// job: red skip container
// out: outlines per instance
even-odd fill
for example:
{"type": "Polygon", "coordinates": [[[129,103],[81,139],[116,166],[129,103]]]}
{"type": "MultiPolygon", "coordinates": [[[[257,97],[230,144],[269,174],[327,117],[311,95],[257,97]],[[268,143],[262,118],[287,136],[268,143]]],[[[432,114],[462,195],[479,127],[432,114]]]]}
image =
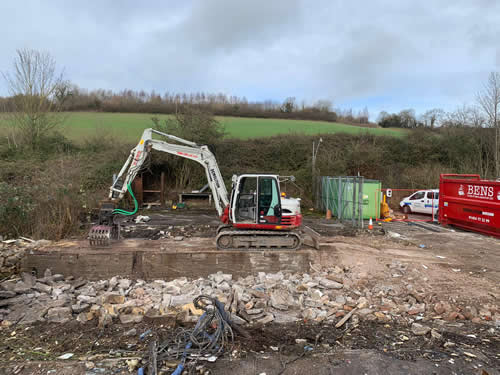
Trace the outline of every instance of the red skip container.
{"type": "Polygon", "coordinates": [[[482,180],[479,175],[440,174],[439,199],[439,222],[443,225],[453,225],[473,231],[479,232],[493,236],[500,237],[500,181],[482,180]]]}

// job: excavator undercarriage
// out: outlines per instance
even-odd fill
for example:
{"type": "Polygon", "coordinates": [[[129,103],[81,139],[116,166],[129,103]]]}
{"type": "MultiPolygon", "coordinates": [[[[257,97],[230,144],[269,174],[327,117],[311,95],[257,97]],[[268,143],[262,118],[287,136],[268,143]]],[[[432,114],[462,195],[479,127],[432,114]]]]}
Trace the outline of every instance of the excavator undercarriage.
{"type": "Polygon", "coordinates": [[[295,250],[301,247],[302,241],[301,234],[294,231],[279,232],[273,231],[225,229],[225,230],[220,231],[216,238],[216,242],[218,250],[237,250],[260,249],[278,249],[295,250]]]}

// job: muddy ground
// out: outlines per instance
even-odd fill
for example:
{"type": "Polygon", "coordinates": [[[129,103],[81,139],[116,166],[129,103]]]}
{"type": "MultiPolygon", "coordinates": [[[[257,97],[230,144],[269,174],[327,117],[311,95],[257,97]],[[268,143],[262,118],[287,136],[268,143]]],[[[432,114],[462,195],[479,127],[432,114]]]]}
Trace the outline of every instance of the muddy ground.
{"type": "MultiPolygon", "coordinates": [[[[339,329],[327,324],[309,324],[301,322],[279,325],[275,324],[247,328],[251,338],[236,336],[231,355],[225,355],[214,363],[203,363],[203,367],[215,374],[259,374],[263,372],[270,374],[302,374],[308,372],[316,374],[359,374],[363,370],[371,374],[497,374],[500,363],[500,338],[497,331],[484,325],[468,324],[459,327],[435,325],[441,337],[435,339],[412,335],[408,327],[372,322],[361,322],[356,326],[349,324],[339,329]],[[305,339],[298,344],[295,339],[305,339]]],[[[0,359],[3,364],[0,373],[11,374],[16,367],[20,374],[112,374],[129,374],[125,359],[142,358],[146,367],[149,344],[155,340],[161,341],[172,333],[177,323],[166,320],[158,320],[132,325],[115,325],[102,329],[93,324],[68,323],[63,326],[52,324],[37,324],[28,328],[12,328],[1,330],[0,359]],[[58,360],[59,355],[74,353],[69,361],[58,360]],[[141,334],[151,330],[151,334],[141,339],[141,334]]]]}
{"type": "MultiPolygon", "coordinates": [[[[500,373],[500,338],[498,322],[455,321],[443,323],[439,320],[425,322],[440,334],[434,337],[412,335],[409,324],[400,321],[384,322],[361,320],[357,326],[348,321],[342,328],[335,328],[332,323],[312,323],[304,322],[248,327],[251,338],[235,337],[233,355],[226,354],[214,363],[203,363],[203,368],[214,374],[468,374],[492,375],[500,373]],[[296,339],[307,340],[297,345],[296,339]]],[[[500,295],[500,240],[452,228],[424,227],[402,223],[383,223],[370,232],[355,230],[338,222],[308,215],[304,222],[321,234],[321,259],[311,267],[335,263],[359,273],[362,282],[373,283],[386,280],[388,284],[411,283],[435,298],[455,301],[457,305],[474,305],[479,309],[488,304],[498,304],[500,295]]],[[[114,324],[101,330],[94,321],[83,325],[77,322],[58,324],[37,323],[31,326],[12,326],[0,329],[0,374],[128,374],[125,358],[145,358],[149,342],[166,338],[179,323],[163,319],[145,319],[142,323],[131,325],[114,324]],[[75,354],[70,360],[56,359],[65,352],[75,354]],[[151,333],[142,340],[139,336],[150,329],[151,333]]],[[[213,238],[218,222],[211,211],[186,210],[151,214],[152,221],[145,223],[126,223],[124,233],[127,238],[144,238],[154,248],[168,247],[177,250],[188,247],[192,251],[214,249],[213,238]],[[183,236],[183,241],[173,241],[175,236],[183,236]]]]}

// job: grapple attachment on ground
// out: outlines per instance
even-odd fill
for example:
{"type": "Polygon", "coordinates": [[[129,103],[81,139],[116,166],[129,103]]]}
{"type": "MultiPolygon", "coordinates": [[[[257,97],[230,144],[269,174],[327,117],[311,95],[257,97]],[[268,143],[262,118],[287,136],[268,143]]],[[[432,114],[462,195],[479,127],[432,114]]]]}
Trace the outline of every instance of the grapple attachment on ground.
{"type": "Polygon", "coordinates": [[[101,202],[99,214],[99,224],[94,226],[90,229],[88,237],[89,239],[89,243],[91,247],[103,247],[111,245],[111,240],[119,239],[120,233],[120,228],[119,221],[115,219],[113,212],[115,208],[115,204],[111,202],[101,202]]]}
{"type": "Polygon", "coordinates": [[[110,246],[111,242],[113,230],[113,226],[105,225],[96,225],[91,228],[89,234],[89,241],[91,247],[95,247],[110,246]]]}

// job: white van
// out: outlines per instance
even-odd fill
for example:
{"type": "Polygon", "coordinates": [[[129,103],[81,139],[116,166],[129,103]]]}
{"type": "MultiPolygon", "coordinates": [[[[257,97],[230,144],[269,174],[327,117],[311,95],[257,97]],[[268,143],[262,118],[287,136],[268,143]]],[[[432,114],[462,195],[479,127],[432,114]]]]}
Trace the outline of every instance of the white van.
{"type": "Polygon", "coordinates": [[[405,214],[414,213],[435,214],[439,207],[439,189],[434,189],[430,190],[421,190],[414,193],[408,197],[404,198],[400,203],[400,206],[402,209],[405,214]]]}

